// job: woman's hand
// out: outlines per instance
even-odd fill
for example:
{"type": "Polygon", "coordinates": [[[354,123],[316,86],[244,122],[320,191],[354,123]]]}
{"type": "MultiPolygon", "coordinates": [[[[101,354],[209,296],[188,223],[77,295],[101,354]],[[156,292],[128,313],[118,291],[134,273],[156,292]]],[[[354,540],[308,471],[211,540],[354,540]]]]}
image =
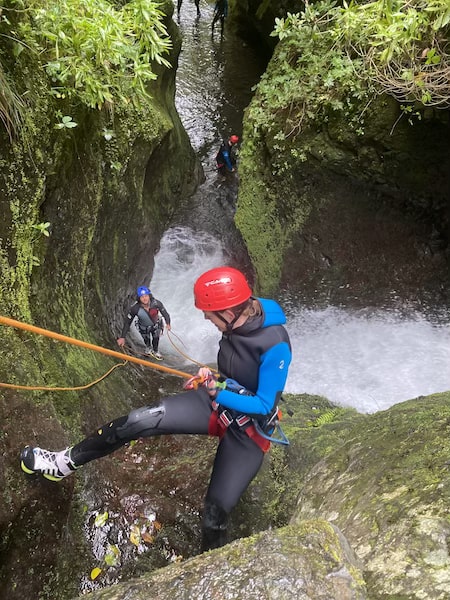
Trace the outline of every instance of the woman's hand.
{"type": "Polygon", "coordinates": [[[198,371],[197,375],[202,383],[202,384],[206,389],[211,398],[216,398],[218,390],[217,385],[217,380],[215,376],[209,368],[205,367],[201,367],[198,371]]]}

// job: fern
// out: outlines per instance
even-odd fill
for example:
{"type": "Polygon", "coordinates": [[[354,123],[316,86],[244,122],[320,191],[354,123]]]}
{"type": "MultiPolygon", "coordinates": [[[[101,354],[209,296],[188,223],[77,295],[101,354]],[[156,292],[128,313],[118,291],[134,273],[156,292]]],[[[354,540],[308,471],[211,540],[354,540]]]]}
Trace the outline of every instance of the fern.
{"type": "Polygon", "coordinates": [[[328,424],[334,421],[337,416],[339,412],[339,409],[334,408],[336,409],[331,409],[323,413],[314,420],[311,424],[312,427],[320,427],[326,424],[328,424]]]}

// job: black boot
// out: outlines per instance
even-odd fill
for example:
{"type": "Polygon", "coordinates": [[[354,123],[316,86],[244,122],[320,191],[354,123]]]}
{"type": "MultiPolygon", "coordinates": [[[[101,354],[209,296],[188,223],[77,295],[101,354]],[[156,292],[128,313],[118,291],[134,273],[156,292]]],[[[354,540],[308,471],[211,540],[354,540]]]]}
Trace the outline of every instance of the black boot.
{"type": "Polygon", "coordinates": [[[220,506],[214,503],[205,503],[202,524],[202,544],[201,548],[202,552],[221,547],[227,543],[227,526],[228,516],[225,510],[220,506]]]}
{"type": "Polygon", "coordinates": [[[227,542],[227,531],[222,529],[210,529],[202,528],[202,538],[201,551],[203,552],[224,546],[227,542]]]}

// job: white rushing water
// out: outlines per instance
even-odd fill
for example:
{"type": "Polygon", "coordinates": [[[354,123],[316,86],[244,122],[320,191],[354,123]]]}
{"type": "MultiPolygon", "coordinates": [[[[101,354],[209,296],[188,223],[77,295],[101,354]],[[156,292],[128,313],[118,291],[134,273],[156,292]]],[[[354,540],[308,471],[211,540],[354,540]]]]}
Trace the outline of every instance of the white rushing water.
{"type": "MultiPolygon", "coordinates": [[[[293,359],[286,388],[288,393],[305,393],[325,396],[335,404],[354,407],[360,412],[375,412],[412,398],[450,389],[450,325],[414,311],[402,312],[376,310],[352,311],[333,307],[315,310],[292,306],[288,302],[285,307],[288,319],[287,325],[293,348],[293,359]]],[[[202,272],[226,262],[220,242],[208,234],[195,232],[181,227],[167,231],[162,240],[160,250],[155,259],[155,267],[151,285],[155,296],[162,300],[172,317],[173,331],[172,341],[187,355],[200,362],[215,362],[219,334],[212,324],[204,320],[201,312],[194,308],[192,287],[196,279],[202,272]]],[[[159,347],[171,363],[180,365],[183,360],[170,343],[169,337],[165,334],[159,347]]]]}
{"type": "Polygon", "coordinates": [[[286,391],[293,393],[302,392],[321,395],[342,406],[352,406],[360,412],[374,412],[388,408],[394,404],[423,395],[450,389],[450,325],[432,323],[416,311],[406,315],[388,311],[350,311],[331,307],[323,310],[307,310],[297,309],[290,318],[288,327],[293,347],[294,365],[291,369],[286,391]]]}

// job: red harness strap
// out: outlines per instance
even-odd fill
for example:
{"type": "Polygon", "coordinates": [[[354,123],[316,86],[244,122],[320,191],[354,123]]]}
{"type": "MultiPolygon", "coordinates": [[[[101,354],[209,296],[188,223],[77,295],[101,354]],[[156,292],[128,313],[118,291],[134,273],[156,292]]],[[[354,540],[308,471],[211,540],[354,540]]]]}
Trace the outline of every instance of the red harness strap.
{"type": "Polygon", "coordinates": [[[253,424],[247,428],[245,432],[261,449],[266,454],[269,450],[271,445],[270,441],[262,437],[256,430],[255,426],[253,424]]]}
{"type": "Polygon", "coordinates": [[[219,437],[219,439],[223,439],[222,438],[226,432],[227,428],[219,418],[219,414],[218,414],[217,410],[212,410],[208,426],[208,435],[213,436],[219,437]]]}
{"type": "MultiPolygon", "coordinates": [[[[221,440],[228,428],[234,421],[241,427],[242,427],[250,422],[250,418],[244,415],[240,415],[235,420],[226,409],[220,413],[218,412],[219,404],[212,400],[212,410],[208,426],[208,434],[211,436],[216,436],[221,440]]],[[[265,454],[270,449],[271,443],[270,441],[262,437],[256,430],[253,424],[245,428],[245,432],[259,447],[265,454]]]]}

